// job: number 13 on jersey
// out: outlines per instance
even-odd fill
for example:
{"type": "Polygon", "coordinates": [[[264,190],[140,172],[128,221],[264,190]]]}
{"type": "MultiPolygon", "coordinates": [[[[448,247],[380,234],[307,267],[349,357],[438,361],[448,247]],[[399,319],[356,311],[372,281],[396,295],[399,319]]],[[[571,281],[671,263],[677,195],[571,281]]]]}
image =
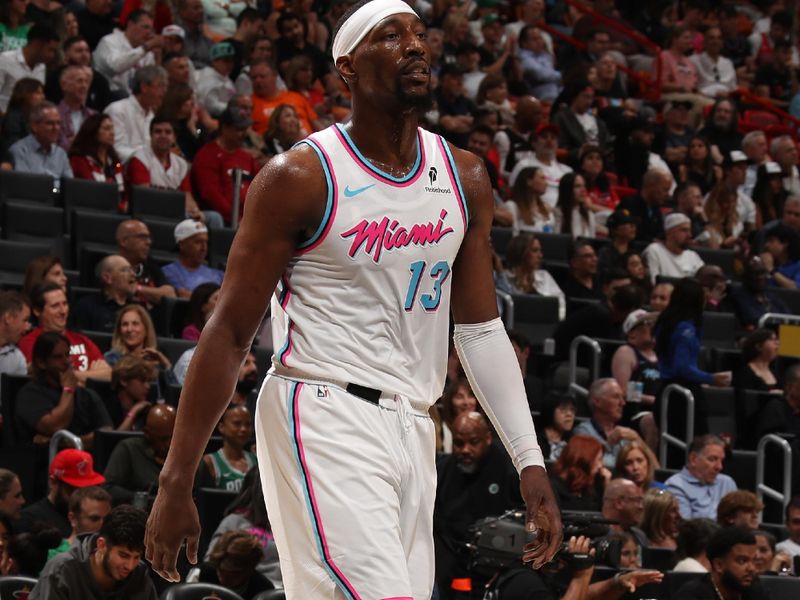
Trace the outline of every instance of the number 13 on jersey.
{"type": "MultiPolygon", "coordinates": [[[[432,266],[428,272],[429,278],[433,280],[431,292],[419,294],[419,302],[423,309],[428,312],[432,312],[437,310],[441,301],[442,287],[450,274],[450,267],[447,261],[439,261],[432,266]]],[[[413,310],[426,270],[427,265],[426,261],[416,261],[410,264],[409,269],[411,275],[408,290],[405,298],[404,307],[405,311],[409,312],[413,310]]]]}

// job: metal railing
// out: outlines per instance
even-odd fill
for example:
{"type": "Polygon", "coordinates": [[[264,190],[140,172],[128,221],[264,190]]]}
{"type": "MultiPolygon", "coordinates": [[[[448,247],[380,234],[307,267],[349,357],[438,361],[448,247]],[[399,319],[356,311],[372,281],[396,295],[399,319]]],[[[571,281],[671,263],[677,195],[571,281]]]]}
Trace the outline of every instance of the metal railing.
{"type": "Polygon", "coordinates": [[[580,346],[585,345],[591,349],[592,353],[592,369],[590,381],[593,381],[600,376],[600,359],[602,352],[600,344],[595,340],[587,336],[580,335],[574,338],[570,344],[569,355],[569,391],[577,393],[588,398],[589,393],[587,389],[577,383],[577,354],[580,346]]]}
{"type": "Polygon", "coordinates": [[[52,463],[53,460],[58,451],[62,441],[67,441],[73,447],[79,450],[83,450],[83,445],[80,437],[67,430],[62,429],[54,433],[49,442],[49,459],[48,464],[52,463]]]}
{"type": "Polygon", "coordinates": [[[791,314],[781,313],[774,313],[768,312],[761,316],[758,322],[758,328],[764,328],[767,324],[772,322],[800,324],[800,316],[791,314]]]}
{"type": "Polygon", "coordinates": [[[507,330],[508,329],[513,329],[515,320],[515,312],[514,301],[512,295],[496,288],[496,294],[499,301],[502,306],[502,319],[507,330]]]}
{"type": "Polygon", "coordinates": [[[691,391],[677,384],[670,384],[662,391],[661,400],[661,408],[660,421],[663,429],[659,445],[659,460],[662,468],[666,468],[668,446],[672,445],[679,448],[685,452],[688,450],[689,442],[694,437],[695,403],[695,399],[691,391]],[[668,411],[669,399],[673,392],[682,395],[686,398],[687,406],[685,439],[681,439],[673,435],[667,431],[668,425],[668,411]]]}
{"type": "MultiPolygon", "coordinates": [[[[792,492],[792,451],[789,442],[785,439],[775,434],[767,434],[759,440],[757,448],[756,483],[756,493],[760,501],[765,496],[780,503],[784,509],[789,503],[792,492]],[[776,445],[783,453],[783,488],[782,492],[768,486],[764,483],[766,454],[766,448],[770,445],[776,445]]],[[[763,510],[759,515],[759,522],[762,522],[763,510]]]]}

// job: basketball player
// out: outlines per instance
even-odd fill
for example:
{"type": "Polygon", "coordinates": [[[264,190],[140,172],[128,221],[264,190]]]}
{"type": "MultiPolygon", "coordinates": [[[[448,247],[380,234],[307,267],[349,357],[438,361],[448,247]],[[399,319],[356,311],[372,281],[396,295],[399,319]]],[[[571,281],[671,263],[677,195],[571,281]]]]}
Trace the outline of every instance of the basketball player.
{"type": "Polygon", "coordinates": [[[172,446],[161,474],[159,492],[148,523],[146,556],[160,576],[177,582],[176,561],[180,545],[186,540],[189,560],[195,563],[200,526],[191,495],[192,480],[205,445],[232,393],[237,375],[272,294],[273,335],[277,349],[270,374],[262,387],[255,416],[258,457],[267,504],[288,599],[430,599],[434,576],[432,517],[435,496],[434,427],[426,412],[444,388],[450,310],[456,323],[454,342],[474,391],[519,470],[529,529],[537,534],[523,556],[537,568],[553,557],[561,542],[561,522],[532,423],[516,357],[497,313],[489,241],[493,210],[492,190],[481,160],[417,126],[417,113],[430,99],[430,55],[422,22],[402,0],[374,0],[357,4],[339,21],[333,44],[334,63],[352,91],[353,120],[314,134],[291,150],[274,158],[257,176],[248,193],[245,215],[231,250],[220,302],[204,329],[183,389],[172,446]]]}

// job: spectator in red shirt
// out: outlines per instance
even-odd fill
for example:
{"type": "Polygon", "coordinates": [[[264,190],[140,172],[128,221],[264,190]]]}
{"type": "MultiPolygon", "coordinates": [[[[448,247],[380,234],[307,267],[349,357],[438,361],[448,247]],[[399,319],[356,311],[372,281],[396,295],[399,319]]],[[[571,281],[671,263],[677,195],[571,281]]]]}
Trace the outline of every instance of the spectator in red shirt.
{"type": "Polygon", "coordinates": [[[185,212],[187,217],[205,222],[210,216],[209,225],[215,227],[223,227],[222,218],[214,213],[207,215],[200,210],[191,191],[190,170],[190,163],[171,151],[176,143],[176,135],[172,121],[163,115],[156,115],[150,124],[151,145],[138,149],[127,164],[129,185],[137,185],[162,189],[181,191],[185,193],[185,212]]]}
{"type": "Polygon", "coordinates": [[[244,137],[252,122],[243,110],[229,106],[219,118],[220,130],[218,137],[202,147],[195,156],[191,170],[192,184],[201,207],[214,210],[221,213],[226,223],[230,223],[233,209],[233,170],[238,168],[244,171],[240,191],[240,215],[243,206],[250,179],[256,174],[258,167],[252,156],[243,149],[244,137]]]}
{"type": "Polygon", "coordinates": [[[33,312],[40,324],[20,340],[18,346],[29,363],[32,361],[34,343],[43,332],[56,332],[65,336],[70,342],[70,355],[74,370],[79,382],[83,383],[89,378],[110,381],[111,370],[99,348],[88,338],[81,334],[67,329],[67,322],[69,314],[69,305],[65,291],[58,284],[48,283],[36,288],[31,296],[33,312]]]}
{"type": "Polygon", "coordinates": [[[118,208],[122,211],[126,206],[124,199],[125,186],[123,176],[123,168],[119,157],[114,148],[114,125],[109,115],[96,113],[85,118],[69,149],[68,155],[75,178],[111,183],[118,186],[121,200],[118,208]]]}

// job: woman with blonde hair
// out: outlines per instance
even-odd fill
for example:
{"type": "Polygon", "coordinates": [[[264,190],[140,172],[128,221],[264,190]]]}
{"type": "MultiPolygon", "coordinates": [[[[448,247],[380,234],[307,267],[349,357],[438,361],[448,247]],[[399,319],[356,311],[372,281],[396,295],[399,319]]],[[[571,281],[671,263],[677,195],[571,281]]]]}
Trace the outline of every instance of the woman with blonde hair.
{"type": "Polygon", "coordinates": [[[156,348],[157,340],[154,326],[149,314],[143,306],[136,304],[128,304],[118,312],[112,335],[111,348],[104,356],[105,360],[113,367],[125,356],[131,355],[142,359],[157,369],[167,383],[178,384],[172,371],[172,365],[168,358],[156,348]]]}
{"type": "Polygon", "coordinates": [[[627,444],[620,449],[614,471],[614,478],[625,478],[634,482],[645,494],[650,488],[665,489],[664,484],[654,480],[654,471],[658,466],[658,460],[648,446],[638,441],[634,441],[627,444]]]}
{"type": "Polygon", "coordinates": [[[708,235],[708,240],[706,245],[712,248],[734,248],[737,244],[741,235],[745,230],[744,224],[739,218],[737,210],[737,194],[736,189],[729,186],[725,183],[719,183],[711,191],[706,202],[704,210],[708,220],[706,231],[708,235]]]}
{"type": "Polygon", "coordinates": [[[662,489],[649,489],[644,497],[644,509],[641,527],[648,539],[650,547],[665,548],[673,550],[677,549],[677,541],[678,531],[682,520],[679,512],[677,499],[670,493],[662,489]]]}

